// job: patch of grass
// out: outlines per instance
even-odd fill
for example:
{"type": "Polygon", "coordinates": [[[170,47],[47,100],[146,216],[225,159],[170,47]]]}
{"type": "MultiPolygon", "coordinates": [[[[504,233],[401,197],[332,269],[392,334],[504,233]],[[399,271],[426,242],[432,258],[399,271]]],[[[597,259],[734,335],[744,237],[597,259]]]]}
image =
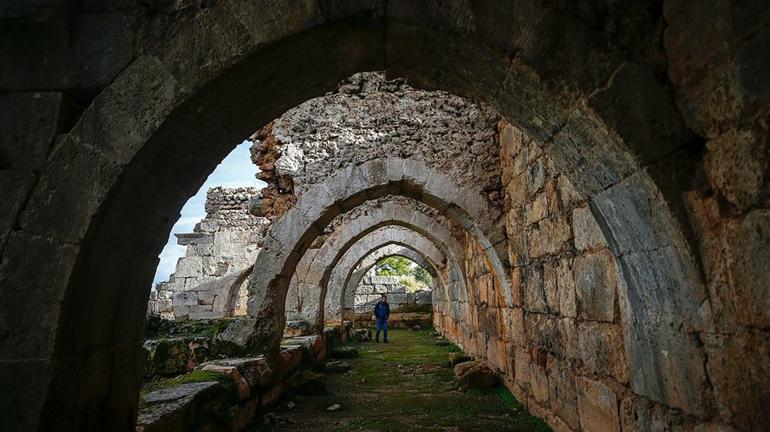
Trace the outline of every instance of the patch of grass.
{"type": "Polygon", "coordinates": [[[504,387],[461,393],[452,390],[453,372],[448,366],[448,353],[460,351],[455,345],[439,346],[433,343],[432,328],[419,331],[394,330],[389,333],[390,344],[351,343],[359,352],[359,357],[346,360],[354,367],[350,373],[327,375],[328,394],[292,397],[296,404],[294,411],[276,409],[278,415],[290,418],[294,423],[254,426],[256,431],[331,431],[338,432],[372,430],[387,432],[459,430],[464,432],[481,431],[550,431],[541,420],[530,415],[504,387]],[[343,406],[340,412],[326,413],[325,408],[337,402],[343,406]]]}

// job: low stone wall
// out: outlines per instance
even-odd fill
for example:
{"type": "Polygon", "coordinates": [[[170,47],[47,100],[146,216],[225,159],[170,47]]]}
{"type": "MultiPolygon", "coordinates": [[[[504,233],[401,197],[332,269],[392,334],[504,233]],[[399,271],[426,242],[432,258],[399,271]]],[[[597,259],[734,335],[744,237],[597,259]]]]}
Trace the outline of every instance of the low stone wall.
{"type": "MultiPolygon", "coordinates": [[[[429,304],[423,310],[404,312],[392,312],[388,321],[389,328],[412,328],[419,325],[422,328],[427,328],[433,324],[433,313],[429,304]]],[[[355,328],[375,328],[375,323],[371,314],[362,313],[354,315],[353,324],[355,328]]]]}
{"type": "Polygon", "coordinates": [[[283,340],[282,348],[276,362],[270,365],[265,357],[233,358],[216,360],[202,365],[193,373],[171,380],[168,384],[154,391],[142,392],[136,430],[140,432],[180,432],[194,430],[219,431],[239,431],[254,423],[259,413],[276,402],[287,387],[305,378],[306,370],[325,358],[327,348],[324,336],[314,335],[283,340]]]}

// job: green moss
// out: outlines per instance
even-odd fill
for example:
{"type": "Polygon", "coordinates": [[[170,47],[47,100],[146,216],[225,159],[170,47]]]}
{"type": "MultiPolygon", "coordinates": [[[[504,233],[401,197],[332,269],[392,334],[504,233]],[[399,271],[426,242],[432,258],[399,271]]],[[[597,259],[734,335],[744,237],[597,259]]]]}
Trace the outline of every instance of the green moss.
{"type": "Polygon", "coordinates": [[[224,386],[229,392],[234,394],[235,390],[232,380],[229,376],[221,373],[209,371],[197,370],[173,378],[165,379],[160,379],[151,382],[145,383],[140,391],[140,397],[143,402],[146,395],[155,391],[174,387],[181,384],[203,382],[218,382],[224,386]]]}
{"type": "Polygon", "coordinates": [[[227,326],[234,320],[230,318],[224,319],[198,320],[160,320],[156,318],[147,320],[145,335],[145,339],[153,339],[179,337],[204,337],[208,338],[213,342],[217,335],[227,328],[227,326]]]}
{"type": "MultiPolygon", "coordinates": [[[[432,328],[418,332],[397,329],[389,334],[391,341],[388,345],[372,343],[351,343],[359,352],[359,357],[347,360],[353,367],[351,373],[327,375],[326,379],[330,394],[295,397],[297,404],[294,410],[279,413],[297,422],[292,430],[332,430],[341,432],[367,430],[390,431],[396,432],[448,430],[453,427],[463,431],[549,431],[542,421],[530,415],[504,387],[481,391],[464,393],[452,392],[453,372],[447,365],[448,353],[460,351],[455,345],[439,346],[433,344],[432,328]],[[343,409],[337,413],[326,413],[325,408],[334,403],[342,404],[343,409]]],[[[257,430],[270,430],[270,426],[259,426],[257,430]]]]}

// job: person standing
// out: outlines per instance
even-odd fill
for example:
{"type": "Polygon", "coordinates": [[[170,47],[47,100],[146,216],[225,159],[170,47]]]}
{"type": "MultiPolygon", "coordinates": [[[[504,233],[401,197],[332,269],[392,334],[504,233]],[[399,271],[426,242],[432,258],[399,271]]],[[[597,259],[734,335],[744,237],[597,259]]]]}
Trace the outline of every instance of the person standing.
{"type": "Polygon", "coordinates": [[[382,330],[384,335],[384,343],[388,343],[388,328],[387,323],[390,313],[389,305],[387,302],[387,296],[383,293],[381,296],[380,301],[375,305],[374,312],[376,324],[376,336],[375,341],[379,342],[380,331],[382,330]]]}

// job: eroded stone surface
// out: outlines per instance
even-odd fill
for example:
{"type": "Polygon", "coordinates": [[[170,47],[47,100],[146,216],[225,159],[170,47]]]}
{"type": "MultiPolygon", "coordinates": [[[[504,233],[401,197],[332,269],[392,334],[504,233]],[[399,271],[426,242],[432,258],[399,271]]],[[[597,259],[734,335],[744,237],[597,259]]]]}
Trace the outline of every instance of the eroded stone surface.
{"type": "Polygon", "coordinates": [[[254,216],[248,212],[248,201],[260,192],[255,188],[237,188],[227,189],[216,187],[208,190],[205,205],[206,215],[195,227],[192,233],[176,234],[178,244],[186,247],[185,256],[179,259],[174,270],[168,281],[159,283],[154,289],[148,308],[148,315],[159,316],[164,319],[209,319],[245,315],[248,283],[254,260],[259,251],[259,244],[269,224],[268,219],[254,216]]]}

